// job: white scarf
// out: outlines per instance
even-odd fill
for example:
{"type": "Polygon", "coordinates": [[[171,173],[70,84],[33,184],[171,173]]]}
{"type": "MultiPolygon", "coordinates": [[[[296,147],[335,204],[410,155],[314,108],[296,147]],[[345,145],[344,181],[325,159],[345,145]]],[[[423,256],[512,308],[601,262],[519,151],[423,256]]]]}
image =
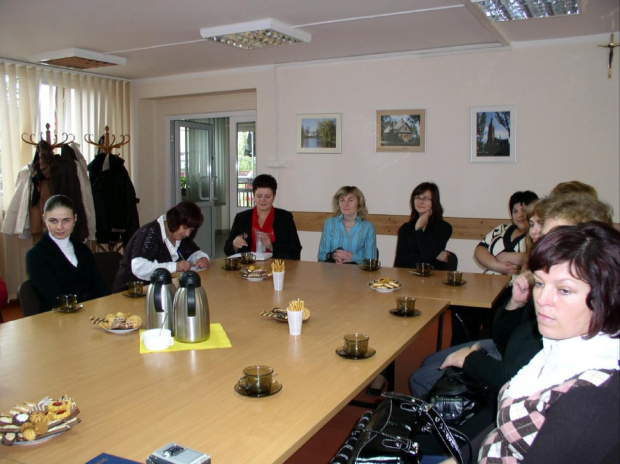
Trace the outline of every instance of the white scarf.
{"type": "Polygon", "coordinates": [[[580,336],[563,340],[555,340],[543,338],[543,349],[525,366],[520,370],[510,382],[510,386],[505,394],[512,398],[521,398],[562,383],[566,380],[589,369],[604,369],[619,370],[620,348],[620,339],[609,336],[601,333],[590,339],[584,339],[580,336]]]}

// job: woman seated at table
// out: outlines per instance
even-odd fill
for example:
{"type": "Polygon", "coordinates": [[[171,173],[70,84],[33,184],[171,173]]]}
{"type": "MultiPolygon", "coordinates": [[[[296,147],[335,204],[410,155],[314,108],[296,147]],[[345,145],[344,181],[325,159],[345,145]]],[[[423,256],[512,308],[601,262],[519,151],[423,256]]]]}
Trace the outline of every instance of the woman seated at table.
{"type": "Polygon", "coordinates": [[[337,191],[332,200],[333,217],[327,219],[324,224],[318,252],[318,260],[339,263],[337,264],[352,263],[363,264],[364,259],[377,259],[376,233],[373,225],[366,218],[368,213],[363,193],[356,186],[343,186],[337,191]]]}
{"type": "Polygon", "coordinates": [[[152,274],[157,268],[166,268],[170,273],[187,271],[194,267],[206,270],[210,265],[208,254],[203,252],[193,240],[204,219],[201,210],[193,201],[183,201],[172,208],[155,220],[143,226],[132,236],[124,250],[124,256],[120,263],[119,269],[115,278],[114,287],[115,292],[125,290],[128,282],[139,281],[149,282],[152,274]]]}
{"type": "Polygon", "coordinates": [[[288,259],[299,260],[302,247],[298,235],[293,216],[289,211],[273,207],[277,191],[277,181],[272,175],[262,174],[253,179],[252,186],[255,208],[236,214],[229,236],[224,245],[224,251],[226,255],[250,251],[255,252],[263,250],[272,253],[274,259],[288,259]]]}
{"type": "Polygon", "coordinates": [[[443,220],[443,208],[441,204],[439,190],[435,183],[425,182],[418,185],[413,191],[410,199],[411,213],[410,220],[399,228],[394,267],[415,268],[418,263],[431,263],[435,269],[444,270],[448,261],[449,253],[445,249],[452,233],[452,226],[447,222],[443,220]]]}
{"type": "Polygon", "coordinates": [[[484,268],[484,273],[513,275],[518,274],[527,258],[525,247],[525,237],[529,227],[525,212],[527,206],[539,197],[533,192],[527,191],[513,193],[509,201],[509,209],[511,216],[511,224],[502,224],[487,234],[477,246],[474,253],[474,260],[484,268]]]}
{"type": "Polygon", "coordinates": [[[66,294],[76,294],[79,302],[85,301],[108,295],[110,291],[106,286],[96,266],[91,250],[84,244],[76,241],[71,237],[77,218],[72,200],[64,195],[56,195],[49,198],[45,204],[43,218],[47,231],[41,238],[26,254],[26,267],[29,278],[39,297],[40,303],[39,312],[48,311],[57,305],[57,297],[66,294]]]}
{"type": "MultiPolygon", "coordinates": [[[[474,259],[484,269],[484,273],[495,274],[517,275],[527,260],[526,245],[525,240],[529,225],[525,212],[528,205],[538,199],[537,195],[530,191],[518,191],[511,196],[509,202],[509,209],[511,216],[511,224],[503,224],[490,231],[475,248],[474,259]]],[[[451,307],[452,329],[453,327],[451,346],[479,339],[482,331],[488,330],[489,315],[482,312],[458,307],[451,307]]],[[[499,297],[495,307],[491,309],[490,316],[494,313],[497,308],[503,306],[510,294],[510,286],[499,297]]]]}
{"type": "Polygon", "coordinates": [[[481,462],[491,463],[513,458],[517,462],[589,462],[618,462],[619,405],[618,392],[620,309],[620,233],[612,227],[602,223],[592,222],[573,226],[558,227],[547,234],[535,248],[529,262],[535,281],[533,293],[539,330],[543,336],[544,349],[502,389],[496,429],[486,436],[479,455],[481,462]]]}

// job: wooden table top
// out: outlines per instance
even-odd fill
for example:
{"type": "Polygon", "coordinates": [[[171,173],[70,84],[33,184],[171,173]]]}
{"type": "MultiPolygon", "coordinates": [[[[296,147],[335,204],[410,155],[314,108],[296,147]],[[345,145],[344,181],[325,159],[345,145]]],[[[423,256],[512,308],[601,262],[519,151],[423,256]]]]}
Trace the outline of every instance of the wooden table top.
{"type": "Polygon", "coordinates": [[[103,452],[142,462],[156,449],[171,441],[211,454],[214,463],[283,462],[351,400],[416,338],[450,303],[441,296],[460,291],[473,306],[490,305],[492,291],[480,283],[481,292],[474,292],[476,278],[463,287],[434,286],[439,275],[422,279],[397,269],[385,268],[376,272],[365,272],[354,266],[287,261],[283,292],[274,292],[271,278],[258,283],[241,280],[239,273],[221,270],[222,260],[214,260],[212,269],[200,273],[208,298],[212,323],[221,323],[231,342],[232,348],[139,354],[139,332],[122,335],[111,334],[90,324],[89,317],[120,311],[144,315],[145,299],[130,299],[118,294],[84,303],[84,310],[71,314],[49,312],[0,325],[0,411],[7,411],[17,403],[68,394],[78,403],[82,422],[66,433],[41,444],[0,446],[0,455],[25,463],[54,462],[85,462],[103,452]],[[250,398],[237,394],[233,388],[247,365],[265,364],[273,367],[283,388],[278,394],[262,398],[250,398]],[[299,337],[289,336],[287,325],[259,316],[260,311],[282,307],[295,298],[302,298],[312,313],[299,337]],[[343,344],[342,336],[355,331],[368,333],[375,356],[360,361],[340,358],[334,351],[343,344]],[[399,318],[389,314],[398,295],[418,295],[416,306],[423,314],[414,318],[399,318]],[[393,293],[378,293],[368,288],[367,281],[380,277],[393,277],[402,281],[403,289],[393,293]]]}

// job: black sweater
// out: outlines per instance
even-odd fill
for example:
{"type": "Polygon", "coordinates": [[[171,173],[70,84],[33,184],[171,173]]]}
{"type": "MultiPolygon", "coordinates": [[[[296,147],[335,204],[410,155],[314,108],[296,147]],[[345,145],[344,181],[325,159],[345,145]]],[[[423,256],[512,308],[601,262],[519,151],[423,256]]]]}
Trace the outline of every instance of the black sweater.
{"type": "MultiPolygon", "coordinates": [[[[173,261],[172,257],[163,239],[160,224],[155,220],[141,227],[131,238],[124,251],[124,256],[120,263],[119,268],[114,282],[113,291],[118,292],[125,290],[127,282],[140,280],[133,273],[131,267],[131,263],[133,259],[138,257],[143,258],[149,261],[156,261],[160,263],[168,263],[173,261]]],[[[180,241],[178,249],[181,256],[187,258],[200,249],[191,238],[186,238],[180,241]]]]}
{"type": "Polygon", "coordinates": [[[500,309],[495,314],[493,324],[493,339],[502,357],[501,361],[495,359],[480,351],[472,352],[465,360],[463,369],[469,376],[487,385],[496,397],[502,386],[508,381],[542,349],[542,338],[538,331],[533,301],[531,299],[524,307],[511,311],[500,309]]]}
{"type": "Polygon", "coordinates": [[[402,225],[399,229],[394,267],[415,268],[418,263],[429,263],[433,265],[435,269],[442,270],[447,264],[436,259],[440,252],[444,251],[452,233],[452,226],[447,222],[442,220],[441,222],[424,230],[415,230],[415,222],[408,222],[402,225]]]}
{"type": "Polygon", "coordinates": [[[40,312],[48,311],[57,305],[57,296],[64,294],[76,294],[79,302],[85,301],[108,295],[110,291],[106,286],[95,264],[92,253],[85,244],[77,242],[70,238],[78,263],[77,268],[72,264],[46,232],[42,237],[26,254],[26,266],[29,277],[40,298],[40,312]]]}

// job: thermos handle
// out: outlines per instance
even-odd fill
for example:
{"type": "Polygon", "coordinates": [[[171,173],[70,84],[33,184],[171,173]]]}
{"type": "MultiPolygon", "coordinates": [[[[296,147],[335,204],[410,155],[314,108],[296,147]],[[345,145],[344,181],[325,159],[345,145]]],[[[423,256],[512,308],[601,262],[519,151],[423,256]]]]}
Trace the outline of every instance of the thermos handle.
{"type": "Polygon", "coordinates": [[[164,312],[164,310],[162,304],[161,288],[162,284],[161,282],[158,282],[153,285],[155,285],[154,290],[154,303],[155,311],[158,312],[164,312]]]}
{"type": "Polygon", "coordinates": [[[195,317],[196,315],[196,301],[195,288],[192,286],[188,286],[187,289],[187,301],[188,309],[187,313],[188,317],[195,317]]]}

